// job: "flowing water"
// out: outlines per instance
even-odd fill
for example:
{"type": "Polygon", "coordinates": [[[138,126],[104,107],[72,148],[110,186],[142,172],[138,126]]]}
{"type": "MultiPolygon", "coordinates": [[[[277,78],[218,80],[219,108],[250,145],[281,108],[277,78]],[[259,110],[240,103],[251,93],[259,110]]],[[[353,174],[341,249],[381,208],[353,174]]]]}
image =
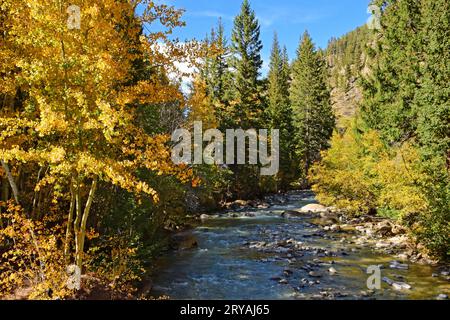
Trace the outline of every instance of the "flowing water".
{"type": "Polygon", "coordinates": [[[434,299],[440,294],[450,294],[450,284],[448,275],[441,273],[442,269],[406,262],[409,266],[407,270],[390,269],[389,263],[397,258],[375,251],[369,247],[358,246],[347,241],[352,235],[340,232],[324,232],[316,218],[308,215],[287,220],[280,215],[283,211],[296,209],[314,202],[314,197],[306,192],[290,196],[287,203],[265,209],[258,209],[248,212],[240,212],[238,217],[223,215],[206,221],[194,229],[185,233],[184,237],[194,237],[199,244],[196,248],[171,252],[160,259],[153,280],[152,296],[167,295],[174,299],[356,299],[434,299]],[[412,289],[397,291],[383,281],[380,289],[371,290],[367,289],[367,267],[372,265],[381,265],[381,277],[387,277],[396,282],[408,283],[412,289]],[[306,249],[297,250],[289,246],[268,246],[266,245],[290,239],[288,242],[301,243],[306,249]]]}

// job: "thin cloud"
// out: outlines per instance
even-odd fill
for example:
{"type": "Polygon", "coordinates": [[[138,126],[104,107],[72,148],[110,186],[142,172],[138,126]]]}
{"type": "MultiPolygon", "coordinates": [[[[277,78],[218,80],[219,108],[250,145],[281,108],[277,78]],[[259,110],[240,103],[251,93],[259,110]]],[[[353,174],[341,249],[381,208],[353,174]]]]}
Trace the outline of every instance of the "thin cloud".
{"type": "Polygon", "coordinates": [[[319,13],[315,12],[310,12],[300,11],[297,9],[290,10],[287,8],[283,8],[272,6],[263,6],[260,10],[260,14],[258,14],[258,19],[262,27],[270,27],[277,23],[298,24],[313,23],[321,20],[330,16],[330,15],[324,12],[323,11],[319,13]]]}
{"type": "Polygon", "coordinates": [[[225,20],[229,20],[231,21],[234,19],[233,16],[232,16],[216,11],[204,10],[206,11],[187,11],[186,14],[187,16],[202,17],[213,18],[217,18],[215,19],[221,18],[225,20]]]}
{"type": "Polygon", "coordinates": [[[257,15],[257,18],[261,26],[265,27],[269,27],[273,25],[277,20],[277,17],[266,18],[266,17],[257,15]]]}

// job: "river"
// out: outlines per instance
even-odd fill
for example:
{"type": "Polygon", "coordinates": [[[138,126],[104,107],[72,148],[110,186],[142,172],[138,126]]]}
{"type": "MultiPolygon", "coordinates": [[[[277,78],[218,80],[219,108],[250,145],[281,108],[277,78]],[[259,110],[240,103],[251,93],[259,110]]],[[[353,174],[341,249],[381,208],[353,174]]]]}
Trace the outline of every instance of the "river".
{"type": "Polygon", "coordinates": [[[166,295],[174,299],[235,299],[240,300],[263,299],[434,299],[440,294],[450,295],[449,275],[440,268],[408,262],[400,262],[408,265],[408,269],[392,269],[389,264],[399,258],[377,251],[370,247],[358,245],[351,241],[355,234],[344,232],[324,232],[316,216],[308,215],[287,219],[281,217],[281,212],[300,208],[315,201],[313,194],[300,192],[289,196],[287,202],[281,205],[274,205],[266,209],[256,209],[237,213],[227,213],[205,221],[197,227],[185,233],[184,236],[196,239],[198,246],[192,249],[173,251],[160,258],[152,280],[153,284],[152,296],[166,295]],[[380,289],[369,290],[367,286],[367,268],[372,265],[381,267],[381,278],[387,277],[393,281],[410,285],[410,290],[396,290],[383,280],[380,289]]]}

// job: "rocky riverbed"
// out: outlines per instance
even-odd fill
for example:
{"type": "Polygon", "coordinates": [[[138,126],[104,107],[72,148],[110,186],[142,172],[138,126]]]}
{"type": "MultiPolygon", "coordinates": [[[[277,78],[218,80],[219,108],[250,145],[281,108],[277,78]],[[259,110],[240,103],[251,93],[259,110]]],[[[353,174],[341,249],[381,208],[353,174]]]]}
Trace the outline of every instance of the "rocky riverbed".
{"type": "Polygon", "coordinates": [[[287,194],[267,197],[262,201],[237,201],[227,205],[227,211],[213,215],[201,215],[198,227],[175,236],[178,249],[161,258],[153,282],[152,296],[165,295],[179,299],[446,299],[450,293],[449,266],[437,264],[422,254],[409,240],[404,229],[387,220],[369,216],[350,218],[332,208],[326,208],[315,203],[314,196],[311,192],[292,192],[287,194]],[[369,267],[380,270],[380,288],[373,288],[367,285],[370,276],[367,272],[369,267]]]}

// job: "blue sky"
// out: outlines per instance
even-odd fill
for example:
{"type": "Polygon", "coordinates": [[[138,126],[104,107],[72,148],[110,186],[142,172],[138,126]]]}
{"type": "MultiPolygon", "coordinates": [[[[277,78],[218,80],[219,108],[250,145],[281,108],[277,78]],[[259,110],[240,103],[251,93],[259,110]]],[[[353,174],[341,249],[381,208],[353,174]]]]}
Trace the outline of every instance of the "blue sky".
{"type": "MultiPolygon", "coordinates": [[[[274,31],[278,33],[280,44],[286,45],[291,59],[295,57],[295,53],[301,34],[307,29],[318,47],[325,47],[331,37],[339,37],[365,23],[369,17],[367,10],[370,0],[250,0],[251,6],[255,11],[261,26],[261,36],[264,46],[262,54],[265,64],[263,73],[266,73],[274,31]]],[[[202,40],[212,27],[216,25],[218,18],[222,17],[229,39],[233,23],[233,17],[239,13],[241,0],[157,0],[160,2],[187,10],[182,19],[187,23],[186,27],[177,30],[173,35],[181,40],[196,38],[202,40]]]]}

